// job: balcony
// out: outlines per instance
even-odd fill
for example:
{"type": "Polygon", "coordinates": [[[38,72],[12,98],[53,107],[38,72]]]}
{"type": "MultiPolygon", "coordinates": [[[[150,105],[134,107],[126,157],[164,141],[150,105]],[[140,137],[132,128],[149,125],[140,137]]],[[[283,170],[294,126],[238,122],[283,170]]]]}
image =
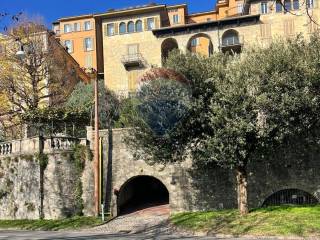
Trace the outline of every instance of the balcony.
{"type": "Polygon", "coordinates": [[[144,60],[141,54],[140,53],[136,53],[136,54],[123,55],[121,61],[125,67],[127,69],[133,67],[143,67],[144,65],[144,60]]]}
{"type": "Polygon", "coordinates": [[[228,33],[227,35],[222,38],[222,41],[220,47],[222,52],[225,53],[241,53],[241,52],[243,45],[243,37],[239,37],[238,34],[232,33],[228,33]]]}

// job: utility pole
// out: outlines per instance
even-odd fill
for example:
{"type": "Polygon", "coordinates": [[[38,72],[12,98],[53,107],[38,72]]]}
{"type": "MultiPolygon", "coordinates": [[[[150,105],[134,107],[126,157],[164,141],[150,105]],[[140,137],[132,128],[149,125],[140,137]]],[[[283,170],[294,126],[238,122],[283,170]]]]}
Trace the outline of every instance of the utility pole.
{"type": "Polygon", "coordinates": [[[98,85],[98,81],[97,72],[93,69],[92,68],[93,75],[94,73],[95,84],[94,88],[95,102],[95,125],[94,129],[95,133],[94,146],[94,188],[95,206],[95,210],[96,216],[99,216],[99,212],[100,202],[99,203],[100,198],[99,193],[100,193],[99,178],[100,173],[99,168],[99,144],[100,146],[99,137],[99,98],[98,85]]]}
{"type": "Polygon", "coordinates": [[[94,82],[94,95],[95,109],[94,113],[95,117],[94,124],[94,194],[95,212],[96,216],[99,216],[100,200],[100,183],[99,179],[100,171],[99,166],[100,162],[99,157],[99,144],[100,146],[99,137],[99,99],[98,82],[98,78],[97,71],[93,68],[89,69],[85,69],[86,72],[91,78],[94,82]]]}

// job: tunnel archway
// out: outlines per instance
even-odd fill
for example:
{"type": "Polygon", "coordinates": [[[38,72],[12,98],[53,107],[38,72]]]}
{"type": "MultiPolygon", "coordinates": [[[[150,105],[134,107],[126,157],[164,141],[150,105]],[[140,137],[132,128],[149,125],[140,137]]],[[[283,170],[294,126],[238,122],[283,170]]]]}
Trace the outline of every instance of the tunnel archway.
{"type": "Polygon", "coordinates": [[[213,53],[213,45],[210,36],[204,33],[198,33],[190,38],[187,45],[187,50],[192,53],[199,54],[208,57],[212,55],[213,53]]]}
{"type": "Polygon", "coordinates": [[[282,190],[275,192],[269,196],[265,199],[262,205],[262,207],[275,206],[291,204],[294,205],[300,205],[315,204],[319,203],[319,201],[316,197],[309,193],[303,190],[297,189],[282,189],[282,190]]]}
{"type": "Polygon", "coordinates": [[[151,176],[144,175],[142,176],[137,176],[130,179],[120,188],[117,201],[118,211],[118,215],[125,214],[140,210],[146,208],[161,205],[169,204],[169,193],[166,187],[161,181],[156,178],[151,176]]]}

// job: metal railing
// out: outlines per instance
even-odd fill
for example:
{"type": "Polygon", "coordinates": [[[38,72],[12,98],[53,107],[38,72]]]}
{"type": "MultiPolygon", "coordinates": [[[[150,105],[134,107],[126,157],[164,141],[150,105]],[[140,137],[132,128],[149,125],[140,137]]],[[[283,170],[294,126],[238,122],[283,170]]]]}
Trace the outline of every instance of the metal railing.
{"type": "Polygon", "coordinates": [[[234,35],[236,36],[225,37],[225,38],[223,37],[221,41],[221,47],[227,47],[232,46],[243,45],[244,39],[243,41],[243,36],[238,36],[234,35]]]}
{"type": "Polygon", "coordinates": [[[143,58],[141,54],[142,53],[137,53],[133,54],[123,55],[121,59],[121,62],[124,64],[141,63],[143,63],[143,58]]]}

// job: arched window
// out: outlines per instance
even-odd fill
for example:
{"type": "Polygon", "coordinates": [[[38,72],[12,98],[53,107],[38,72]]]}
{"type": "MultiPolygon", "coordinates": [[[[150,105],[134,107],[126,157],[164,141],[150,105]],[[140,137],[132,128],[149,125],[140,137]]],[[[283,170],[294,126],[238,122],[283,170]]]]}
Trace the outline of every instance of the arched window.
{"type": "Polygon", "coordinates": [[[119,33],[122,34],[126,33],[126,24],[123,22],[121,22],[119,26],[119,33]]]}
{"type": "Polygon", "coordinates": [[[135,27],[134,22],[130,21],[128,24],[127,28],[129,29],[127,29],[128,33],[133,33],[135,29],[135,27]]]}
{"type": "Polygon", "coordinates": [[[318,199],[316,197],[309,193],[299,189],[284,189],[279,191],[278,191],[269,196],[264,202],[262,206],[264,207],[268,206],[272,206],[286,204],[304,205],[307,204],[315,204],[319,203],[318,199]]]}
{"type": "Polygon", "coordinates": [[[223,46],[227,46],[236,45],[240,43],[239,39],[238,32],[234,30],[229,30],[225,32],[222,37],[222,44],[223,46]]]}
{"type": "Polygon", "coordinates": [[[136,32],[142,32],[143,31],[142,26],[142,21],[141,20],[137,20],[135,26],[135,27],[136,32]]]}

